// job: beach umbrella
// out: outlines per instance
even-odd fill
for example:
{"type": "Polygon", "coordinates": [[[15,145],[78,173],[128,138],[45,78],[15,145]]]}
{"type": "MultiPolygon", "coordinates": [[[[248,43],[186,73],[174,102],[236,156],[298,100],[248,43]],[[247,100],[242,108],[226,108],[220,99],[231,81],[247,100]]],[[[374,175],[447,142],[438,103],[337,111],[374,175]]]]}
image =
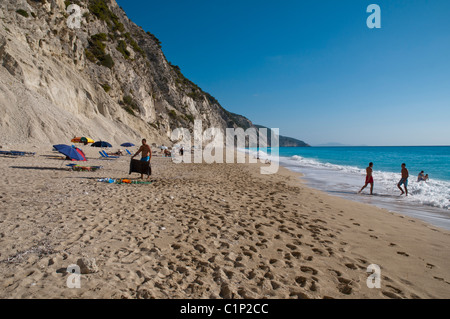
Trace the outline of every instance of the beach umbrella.
{"type": "Polygon", "coordinates": [[[124,143],[119,146],[127,147],[131,147],[136,145],[135,144],[127,142],[128,143],[124,143]]]}
{"type": "Polygon", "coordinates": [[[84,161],[87,161],[85,154],[80,148],[76,148],[76,150],[84,159],[84,161]]]}
{"type": "Polygon", "coordinates": [[[107,147],[111,147],[113,146],[109,143],[104,141],[98,141],[94,143],[90,146],[93,147],[99,147],[103,148],[107,147]]]}
{"type": "Polygon", "coordinates": [[[53,145],[54,149],[72,160],[82,161],[86,161],[86,158],[84,154],[80,149],[76,148],[74,148],[71,146],[63,144],[59,144],[57,145],[53,145]]]}
{"type": "Polygon", "coordinates": [[[72,143],[94,143],[94,140],[91,139],[86,137],[76,137],[71,140],[72,143]]]}

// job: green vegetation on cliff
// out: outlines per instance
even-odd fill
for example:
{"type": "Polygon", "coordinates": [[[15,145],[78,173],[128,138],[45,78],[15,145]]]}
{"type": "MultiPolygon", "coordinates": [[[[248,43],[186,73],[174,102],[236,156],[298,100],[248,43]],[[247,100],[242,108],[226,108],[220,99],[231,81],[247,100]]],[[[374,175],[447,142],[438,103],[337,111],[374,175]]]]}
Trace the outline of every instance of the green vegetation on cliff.
{"type": "Polygon", "coordinates": [[[19,9],[15,12],[22,16],[28,18],[29,16],[28,12],[22,9],[19,9]]]}
{"type": "Polygon", "coordinates": [[[98,61],[99,64],[106,67],[111,68],[114,66],[114,62],[111,56],[105,52],[106,46],[103,42],[107,40],[107,35],[103,33],[93,35],[88,41],[89,47],[85,50],[86,58],[92,62],[98,61]]]}
{"type": "Polygon", "coordinates": [[[125,30],[124,25],[120,22],[118,17],[111,11],[105,1],[106,0],[90,0],[88,8],[90,12],[101,20],[106,22],[108,26],[114,31],[124,32],[125,30]]]}

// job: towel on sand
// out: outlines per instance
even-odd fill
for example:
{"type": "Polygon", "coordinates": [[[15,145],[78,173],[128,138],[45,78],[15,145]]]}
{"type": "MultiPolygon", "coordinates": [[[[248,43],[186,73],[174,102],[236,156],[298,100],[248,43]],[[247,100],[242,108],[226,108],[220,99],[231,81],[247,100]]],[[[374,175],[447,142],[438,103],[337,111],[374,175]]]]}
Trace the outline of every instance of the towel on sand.
{"type": "Polygon", "coordinates": [[[150,162],[147,162],[139,160],[131,159],[130,164],[130,169],[129,174],[133,173],[134,172],[142,174],[151,175],[151,167],[150,162]]]}

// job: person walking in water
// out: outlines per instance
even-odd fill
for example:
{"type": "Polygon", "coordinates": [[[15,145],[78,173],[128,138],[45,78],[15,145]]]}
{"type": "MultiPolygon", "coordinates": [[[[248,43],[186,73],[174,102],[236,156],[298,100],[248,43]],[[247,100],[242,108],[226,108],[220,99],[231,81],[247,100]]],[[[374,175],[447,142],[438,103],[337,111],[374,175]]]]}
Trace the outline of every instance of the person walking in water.
{"type": "Polygon", "coordinates": [[[407,169],[406,168],[406,164],[404,163],[400,166],[402,167],[401,174],[402,175],[401,179],[397,185],[399,189],[400,189],[402,193],[401,192],[400,196],[406,193],[406,196],[408,196],[408,192],[407,188],[408,182],[409,173],[407,169]],[[404,191],[401,187],[401,185],[404,185],[404,191]]]}
{"type": "Polygon", "coordinates": [[[372,174],[373,172],[372,166],[373,168],[373,164],[374,163],[370,162],[368,167],[366,169],[366,177],[365,184],[358,193],[361,193],[368,184],[371,184],[370,193],[370,195],[373,195],[373,191],[374,183],[372,174]]]}
{"type": "Polygon", "coordinates": [[[421,171],[418,176],[418,178],[417,182],[423,181],[425,180],[424,171],[421,171]]]}

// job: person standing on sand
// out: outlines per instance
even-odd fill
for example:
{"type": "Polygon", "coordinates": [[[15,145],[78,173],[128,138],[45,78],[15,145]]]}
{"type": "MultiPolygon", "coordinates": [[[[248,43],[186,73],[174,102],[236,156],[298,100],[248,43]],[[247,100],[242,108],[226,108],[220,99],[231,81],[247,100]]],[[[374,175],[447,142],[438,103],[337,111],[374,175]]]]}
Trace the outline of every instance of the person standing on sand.
{"type": "MultiPolygon", "coordinates": [[[[146,139],[142,139],[142,144],[138,150],[132,157],[132,159],[140,153],[142,152],[141,157],[141,161],[148,162],[150,162],[152,154],[151,151],[150,147],[147,143],[146,139]]],[[[143,179],[143,174],[141,174],[141,179],[143,179]]],[[[147,177],[150,178],[150,176],[147,177]]]]}
{"type": "Polygon", "coordinates": [[[401,175],[402,173],[402,177],[401,179],[397,185],[399,189],[400,189],[402,193],[401,192],[400,196],[406,193],[406,196],[408,196],[408,192],[407,188],[408,182],[409,173],[407,169],[406,168],[406,164],[404,163],[402,163],[401,168],[402,166],[401,175]],[[404,186],[404,191],[401,187],[402,183],[404,186]]]}
{"type": "Polygon", "coordinates": [[[370,191],[370,195],[373,195],[373,191],[374,183],[372,174],[373,170],[372,168],[374,163],[370,162],[368,167],[366,169],[366,177],[365,184],[358,193],[361,193],[364,188],[370,183],[371,185],[370,191]]]}

